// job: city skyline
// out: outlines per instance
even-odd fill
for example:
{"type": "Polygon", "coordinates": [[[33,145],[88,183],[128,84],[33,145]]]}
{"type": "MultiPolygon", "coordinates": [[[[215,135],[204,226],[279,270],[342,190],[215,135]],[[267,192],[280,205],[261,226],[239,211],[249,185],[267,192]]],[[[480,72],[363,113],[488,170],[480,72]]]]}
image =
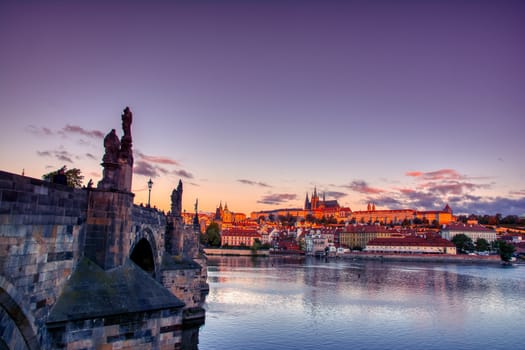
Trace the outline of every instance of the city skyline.
{"type": "Polygon", "coordinates": [[[102,174],[103,137],[113,128],[122,136],[120,113],[128,105],[133,113],[132,133],[135,165],[132,189],[136,203],[147,203],[147,181],[152,178],[151,204],[169,211],[170,195],[180,179],[184,182],[183,209],[191,212],[198,197],[200,210],[213,212],[222,200],[235,213],[303,206],[306,193],[316,190],[354,210],[364,210],[369,201],[382,209],[440,210],[448,203],[456,213],[525,215],[525,167],[523,160],[525,117],[524,24],[525,4],[519,1],[264,1],[231,1],[215,2],[96,2],[0,3],[0,122],[0,169],[37,178],[64,165],[82,170],[85,185],[90,178],[97,184],[102,174]]]}

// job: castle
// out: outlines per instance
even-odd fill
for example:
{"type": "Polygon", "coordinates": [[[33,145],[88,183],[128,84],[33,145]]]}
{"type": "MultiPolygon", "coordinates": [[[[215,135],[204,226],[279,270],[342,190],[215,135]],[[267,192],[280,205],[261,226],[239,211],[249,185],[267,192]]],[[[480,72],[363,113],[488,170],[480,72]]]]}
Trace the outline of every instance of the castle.
{"type": "Polygon", "coordinates": [[[448,204],[442,210],[428,211],[420,211],[413,209],[396,209],[380,210],[376,209],[375,203],[368,203],[366,210],[360,211],[353,211],[349,208],[340,206],[337,200],[327,200],[324,192],[321,199],[315,186],[310,198],[307,192],[303,208],[288,208],[253,212],[249,215],[252,220],[256,220],[261,217],[268,219],[271,216],[275,218],[279,216],[291,216],[303,219],[309,219],[333,218],[339,223],[345,223],[349,222],[362,223],[400,224],[404,222],[413,222],[419,220],[440,225],[449,223],[455,220],[452,210],[448,204]]]}

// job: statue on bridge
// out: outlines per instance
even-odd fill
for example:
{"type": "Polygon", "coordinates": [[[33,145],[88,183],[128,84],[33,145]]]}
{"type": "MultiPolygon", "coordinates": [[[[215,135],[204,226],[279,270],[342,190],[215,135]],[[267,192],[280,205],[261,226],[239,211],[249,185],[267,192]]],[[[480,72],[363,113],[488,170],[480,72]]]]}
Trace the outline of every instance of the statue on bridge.
{"type": "Polygon", "coordinates": [[[133,158],[131,150],[132,146],[131,127],[132,119],[132,114],[129,108],[130,107],[126,107],[123,112],[122,117],[121,115],[122,121],[122,126],[124,134],[121,140],[120,159],[125,162],[131,165],[133,164],[133,158]]]}
{"type": "Polygon", "coordinates": [[[174,217],[181,217],[182,213],[182,199],[183,187],[182,182],[180,179],[179,182],[177,189],[172,190],[171,201],[171,216],[174,217]]]}
{"type": "Polygon", "coordinates": [[[127,192],[131,191],[133,159],[131,130],[132,114],[128,106],[123,110],[122,119],[122,126],[124,133],[120,141],[114,128],[104,137],[104,143],[105,153],[102,160],[103,172],[103,178],[98,184],[97,188],[108,190],[118,190],[127,192]]]}
{"type": "Polygon", "coordinates": [[[103,157],[103,163],[118,163],[119,154],[120,148],[120,141],[116,133],[115,129],[113,129],[104,137],[104,143],[105,153],[103,157]]]}

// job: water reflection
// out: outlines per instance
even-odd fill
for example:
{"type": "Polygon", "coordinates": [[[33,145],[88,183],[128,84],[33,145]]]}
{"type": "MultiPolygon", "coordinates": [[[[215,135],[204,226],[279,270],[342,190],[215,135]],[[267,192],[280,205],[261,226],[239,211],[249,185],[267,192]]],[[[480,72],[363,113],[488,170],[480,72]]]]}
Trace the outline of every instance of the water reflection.
{"type": "Polygon", "coordinates": [[[301,257],[285,258],[214,257],[209,259],[208,278],[210,289],[206,304],[206,324],[201,328],[200,349],[267,349],[329,349],[345,347],[350,344],[357,348],[377,349],[388,348],[425,347],[429,349],[481,347],[502,348],[501,334],[505,334],[504,347],[513,347],[525,341],[525,337],[516,326],[525,321],[525,316],[519,312],[525,305],[522,296],[525,291],[525,268],[506,269],[490,266],[473,266],[400,263],[371,261],[365,262],[336,260],[328,261],[301,257]]]}

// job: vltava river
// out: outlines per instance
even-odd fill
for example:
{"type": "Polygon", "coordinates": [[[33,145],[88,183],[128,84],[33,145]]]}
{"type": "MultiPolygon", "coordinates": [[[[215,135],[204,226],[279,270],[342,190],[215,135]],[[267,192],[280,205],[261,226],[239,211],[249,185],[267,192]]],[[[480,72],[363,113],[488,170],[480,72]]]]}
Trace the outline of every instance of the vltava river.
{"type": "Polygon", "coordinates": [[[206,322],[200,331],[199,349],[402,349],[525,349],[525,266],[511,267],[442,264],[336,260],[289,258],[210,257],[208,264],[210,290],[206,304],[206,322]]]}

